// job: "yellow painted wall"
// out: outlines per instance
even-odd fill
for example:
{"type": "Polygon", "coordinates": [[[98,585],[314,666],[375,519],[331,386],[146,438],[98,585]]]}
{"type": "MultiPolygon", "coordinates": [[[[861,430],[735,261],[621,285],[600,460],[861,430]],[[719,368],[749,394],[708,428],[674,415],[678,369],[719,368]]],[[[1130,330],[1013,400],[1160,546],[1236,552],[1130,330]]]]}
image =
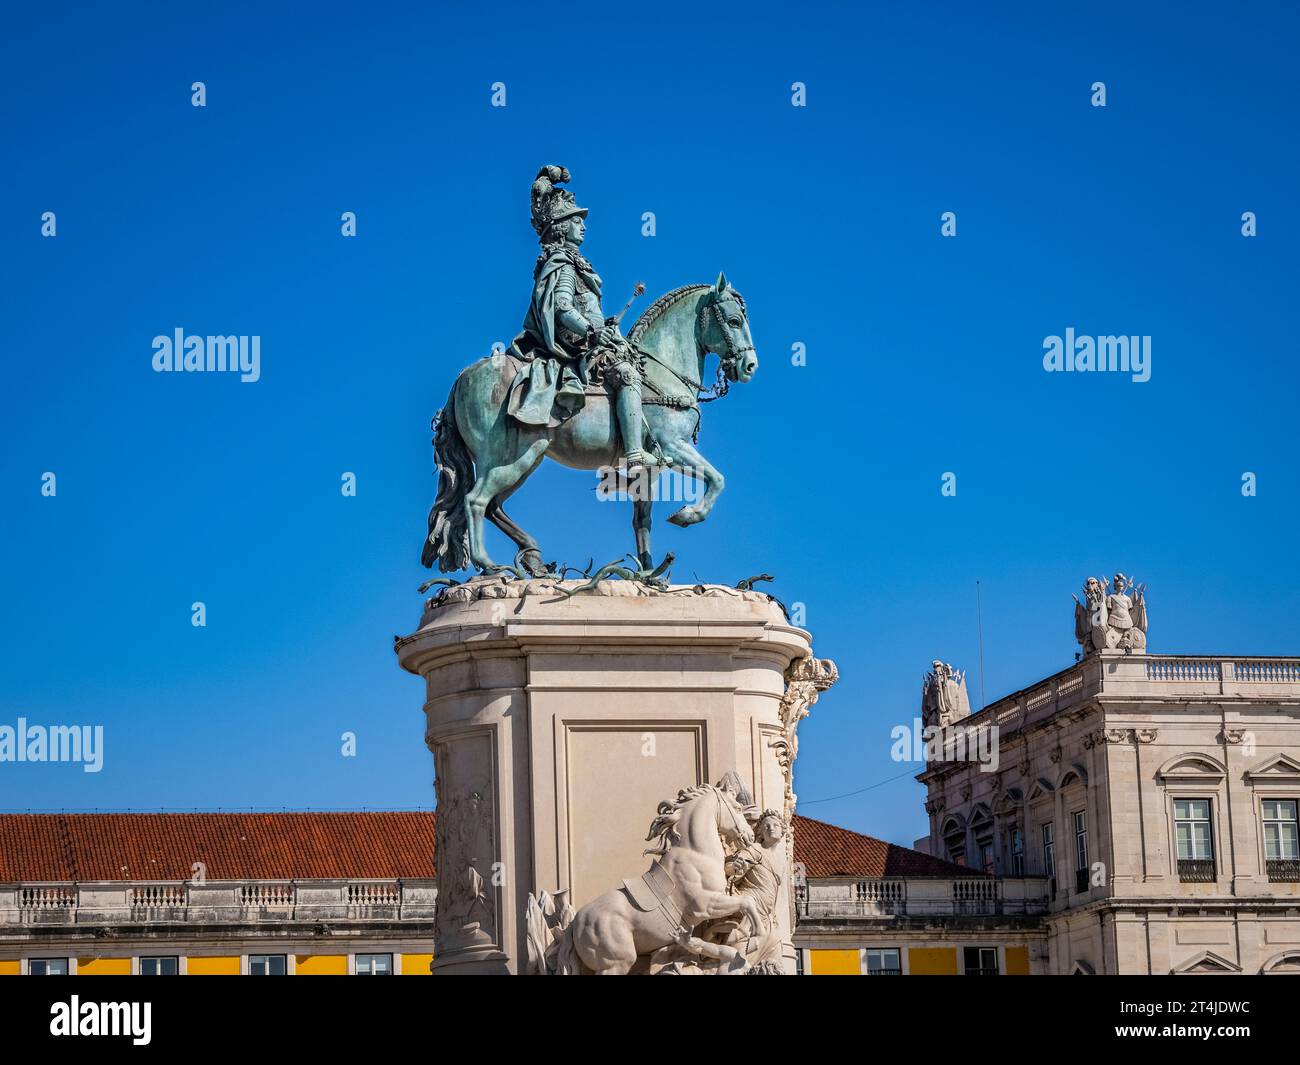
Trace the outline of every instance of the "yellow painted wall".
{"type": "Polygon", "coordinates": [[[77,975],[131,975],[131,958],[101,958],[79,957],[77,965],[77,975]]]}
{"type": "Polygon", "coordinates": [[[909,975],[955,975],[959,973],[956,948],[909,948],[909,975]]]}
{"type": "Polygon", "coordinates": [[[861,975],[860,953],[857,949],[849,950],[827,950],[811,949],[810,953],[810,964],[809,971],[811,975],[861,975]]]}
{"type": "Polygon", "coordinates": [[[1007,946],[1005,950],[1005,960],[1006,975],[1030,975],[1028,952],[1028,947],[1017,947],[1007,946]]]}
{"type": "Polygon", "coordinates": [[[402,954],[401,975],[430,975],[429,967],[433,959],[433,954],[402,954]]]}
{"type": "Polygon", "coordinates": [[[17,960],[0,960],[0,975],[19,975],[21,971],[21,963],[17,960]]]}
{"type": "Polygon", "coordinates": [[[314,956],[298,954],[296,958],[295,975],[347,975],[347,955],[320,955],[314,956]]]}
{"type": "Polygon", "coordinates": [[[205,957],[188,957],[187,975],[240,975],[240,958],[235,956],[205,957]]]}

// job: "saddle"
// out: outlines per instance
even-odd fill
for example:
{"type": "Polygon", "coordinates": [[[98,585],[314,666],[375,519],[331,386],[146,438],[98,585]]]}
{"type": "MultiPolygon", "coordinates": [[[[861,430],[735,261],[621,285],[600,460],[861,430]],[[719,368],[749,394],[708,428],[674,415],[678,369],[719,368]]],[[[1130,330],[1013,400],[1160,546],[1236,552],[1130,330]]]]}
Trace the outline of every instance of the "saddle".
{"type": "Polygon", "coordinates": [[[639,879],[623,879],[623,889],[634,907],[641,912],[657,914],[662,924],[662,933],[666,942],[674,939],[683,926],[681,909],[671,900],[675,884],[671,876],[656,860],[639,879]]]}

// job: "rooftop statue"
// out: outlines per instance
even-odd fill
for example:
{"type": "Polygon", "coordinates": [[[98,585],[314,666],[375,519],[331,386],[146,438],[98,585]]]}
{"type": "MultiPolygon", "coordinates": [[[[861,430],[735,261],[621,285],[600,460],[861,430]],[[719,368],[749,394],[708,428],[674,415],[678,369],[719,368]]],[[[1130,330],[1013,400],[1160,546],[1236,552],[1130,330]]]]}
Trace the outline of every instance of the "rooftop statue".
{"type": "Polygon", "coordinates": [[[964,673],[941,661],[934,660],[931,671],[923,679],[922,702],[922,720],[926,727],[936,726],[945,727],[971,714],[964,673]]]}
{"type": "MultiPolygon", "coordinates": [[[[678,509],[668,520],[683,527],[705,520],[723,487],[723,477],[696,449],[702,403],[726,393],[729,383],[747,383],[758,368],[744,300],[720,273],[715,283],[683,286],[655,300],[625,336],[619,325],[631,302],[610,319],[603,316],[601,278],[580,250],[585,239],[587,212],[563,186],[571,177],[564,167],[544,166],[531,187],[531,221],[541,244],[522,330],[506,351],[483,358],[461,372],[434,423],[434,454],[440,480],[422,556],[423,565],[451,573],[471,566],[486,574],[517,570],[532,576],[557,576],[543,561],[537,541],[508,517],[502,505],[547,457],[580,471],[622,466],[630,472],[670,465],[703,480],[706,489],[700,501],[678,509]],[[518,545],[515,568],[494,564],[484,544],[485,517],[518,545]],[[716,385],[703,392],[706,360],[710,352],[720,356],[716,385]]],[[[658,576],[650,548],[651,500],[634,498],[633,513],[638,578],[658,576]]]]}
{"type": "Polygon", "coordinates": [[[1147,617],[1145,599],[1145,585],[1137,585],[1122,573],[1115,573],[1109,594],[1105,579],[1088,578],[1083,589],[1084,601],[1075,596],[1076,638],[1088,655],[1107,650],[1141,653],[1146,651],[1147,617]]]}

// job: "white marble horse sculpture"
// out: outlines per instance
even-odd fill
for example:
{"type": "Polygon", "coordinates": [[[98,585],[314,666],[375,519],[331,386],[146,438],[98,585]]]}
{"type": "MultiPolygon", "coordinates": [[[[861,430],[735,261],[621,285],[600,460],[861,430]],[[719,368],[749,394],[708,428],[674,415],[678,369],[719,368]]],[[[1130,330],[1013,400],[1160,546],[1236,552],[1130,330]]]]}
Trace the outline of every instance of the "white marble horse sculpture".
{"type": "Polygon", "coordinates": [[[748,919],[752,929],[760,928],[762,917],[755,903],[746,896],[727,893],[726,850],[755,842],[742,806],[729,790],[708,783],[681,790],[675,802],[662,802],[646,838],[658,843],[644,853],[657,855],[647,873],[597,897],[571,917],[565,912],[558,916],[544,892],[540,901],[530,895],[527,920],[531,971],[539,973],[621,975],[664,946],[689,944],[694,951],[708,947],[690,934],[703,923],[736,914],[748,919]],[[548,917],[556,921],[548,931],[548,917]]]}

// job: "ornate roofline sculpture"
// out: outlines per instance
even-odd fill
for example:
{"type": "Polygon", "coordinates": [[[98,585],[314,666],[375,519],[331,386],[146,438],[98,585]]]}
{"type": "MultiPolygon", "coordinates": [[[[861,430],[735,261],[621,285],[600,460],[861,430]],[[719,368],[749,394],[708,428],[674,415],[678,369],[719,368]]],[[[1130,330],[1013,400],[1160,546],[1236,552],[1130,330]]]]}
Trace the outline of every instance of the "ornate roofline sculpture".
{"type": "Polygon", "coordinates": [[[1129,653],[1145,653],[1146,647],[1147,619],[1144,584],[1137,584],[1120,571],[1112,579],[1109,593],[1105,578],[1088,577],[1083,588],[1083,601],[1075,595],[1075,636],[1087,655],[1113,650],[1129,653]]]}
{"type": "Polygon", "coordinates": [[[945,727],[970,714],[970,705],[965,680],[965,673],[939,660],[934,660],[930,672],[923,677],[921,708],[922,719],[925,727],[945,727]]]}

